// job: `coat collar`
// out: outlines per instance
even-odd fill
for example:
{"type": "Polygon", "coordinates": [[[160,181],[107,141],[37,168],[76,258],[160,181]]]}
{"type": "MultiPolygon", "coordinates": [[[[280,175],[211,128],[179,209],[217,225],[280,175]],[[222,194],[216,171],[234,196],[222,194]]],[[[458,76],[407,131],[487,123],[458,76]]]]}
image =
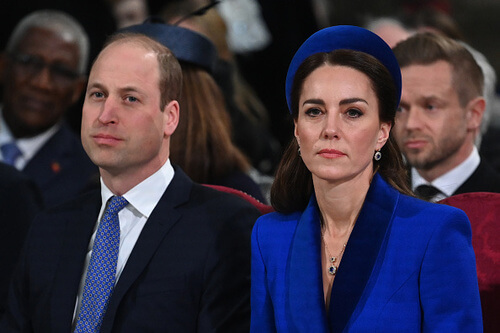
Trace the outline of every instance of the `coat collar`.
{"type": "Polygon", "coordinates": [[[174,177],[148,219],[138,239],[123,271],[116,285],[102,324],[101,332],[111,332],[113,328],[115,318],[121,301],[133,284],[143,272],[158,248],[173,226],[181,220],[182,216],[182,210],[178,207],[188,201],[190,196],[193,184],[192,180],[179,168],[174,166],[175,173],[174,177]]]}
{"type": "Polygon", "coordinates": [[[377,173],[373,180],[343,256],[341,265],[333,286],[328,317],[326,313],[324,303],[320,253],[321,235],[318,206],[314,194],[311,198],[308,206],[301,216],[291,246],[287,270],[288,299],[287,301],[289,321],[299,331],[308,331],[314,324],[316,332],[342,332],[351,318],[357,306],[362,305],[360,300],[370,277],[378,272],[374,271],[376,259],[386,249],[383,245],[386,233],[392,221],[395,207],[400,194],[384,181],[377,173]]]}
{"type": "Polygon", "coordinates": [[[82,274],[82,271],[89,242],[98,216],[100,205],[100,198],[99,191],[96,190],[83,197],[79,197],[72,205],[68,206],[65,212],[60,214],[60,218],[65,220],[61,238],[60,257],[58,256],[57,273],[54,279],[52,294],[51,319],[52,326],[50,331],[57,332],[67,332],[71,330],[71,325],[74,312],[76,299],[82,274]]]}
{"type": "MultiPolygon", "coordinates": [[[[89,242],[97,220],[101,202],[100,193],[96,190],[68,208],[68,213],[65,214],[65,225],[64,236],[62,241],[60,261],[53,294],[51,320],[53,326],[51,331],[58,332],[70,331],[78,289],[82,274],[82,270],[89,242]]],[[[149,218],[136,243],[125,268],[115,288],[105,316],[101,332],[111,332],[120,302],[133,283],[144,270],[155,251],[169,231],[180,219],[182,215],[178,207],[189,200],[193,183],[184,172],[177,167],[174,167],[175,173],[174,177],[149,218]]]]}

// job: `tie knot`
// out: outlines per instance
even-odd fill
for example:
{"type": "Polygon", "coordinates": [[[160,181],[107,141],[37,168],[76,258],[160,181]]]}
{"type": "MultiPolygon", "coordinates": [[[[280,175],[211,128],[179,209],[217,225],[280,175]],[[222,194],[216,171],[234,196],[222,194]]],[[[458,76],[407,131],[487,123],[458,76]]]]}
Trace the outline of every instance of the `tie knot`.
{"type": "Polygon", "coordinates": [[[15,142],[9,142],[9,143],[2,145],[0,148],[2,152],[4,162],[10,165],[14,165],[14,164],[18,157],[22,154],[15,142]]]}
{"type": "Polygon", "coordinates": [[[116,214],[124,208],[128,203],[128,202],[124,197],[120,196],[113,196],[110,200],[107,210],[112,214],[116,214]]]}
{"type": "Polygon", "coordinates": [[[425,199],[423,200],[428,200],[432,199],[435,195],[441,192],[440,190],[435,187],[431,185],[425,184],[421,185],[419,185],[415,190],[415,194],[420,198],[425,199]]]}

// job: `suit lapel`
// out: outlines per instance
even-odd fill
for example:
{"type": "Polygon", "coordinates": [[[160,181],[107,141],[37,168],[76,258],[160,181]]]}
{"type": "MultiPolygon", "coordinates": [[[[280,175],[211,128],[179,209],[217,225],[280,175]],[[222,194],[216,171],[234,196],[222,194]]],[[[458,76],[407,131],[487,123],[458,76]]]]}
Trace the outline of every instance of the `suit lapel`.
{"type": "Polygon", "coordinates": [[[54,332],[70,331],[80,282],[85,258],[90,239],[98,216],[100,205],[100,196],[97,190],[91,198],[83,203],[79,201],[78,208],[70,209],[66,218],[64,231],[56,277],[55,277],[51,313],[54,332]]]}
{"type": "Polygon", "coordinates": [[[43,189],[47,184],[51,183],[53,178],[64,168],[67,167],[66,153],[69,149],[68,145],[72,140],[72,139],[67,131],[70,131],[63,125],[46,143],[35,155],[28,163],[23,170],[24,173],[28,175],[33,179],[35,179],[39,187],[43,189]]]}
{"type": "Polygon", "coordinates": [[[320,245],[320,227],[317,204],[313,194],[308,206],[299,220],[291,246],[287,267],[287,275],[285,283],[288,285],[287,301],[288,311],[288,320],[291,324],[290,327],[294,327],[298,332],[312,331],[317,332],[328,332],[324,302],[322,283],[320,245]]]}
{"type": "Polygon", "coordinates": [[[121,301],[129,289],[146,267],[170,229],[183,217],[176,207],[188,201],[193,182],[179,169],[175,167],[175,175],[168,187],[147,221],[132,251],[124,269],[116,285],[101,328],[101,332],[111,332],[116,312],[121,301]]]}
{"type": "Polygon", "coordinates": [[[386,249],[383,245],[387,230],[392,221],[396,204],[400,194],[388,185],[377,173],[373,179],[358,219],[352,232],[333,285],[329,311],[329,323],[332,332],[342,332],[351,318],[370,278],[374,272],[375,263],[378,257],[386,249]]]}

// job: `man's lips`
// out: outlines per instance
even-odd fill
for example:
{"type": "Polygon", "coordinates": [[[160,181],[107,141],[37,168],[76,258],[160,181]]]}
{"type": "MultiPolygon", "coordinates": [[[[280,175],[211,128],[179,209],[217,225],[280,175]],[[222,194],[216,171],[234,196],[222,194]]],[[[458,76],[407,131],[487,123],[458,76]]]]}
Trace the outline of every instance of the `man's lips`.
{"type": "Polygon", "coordinates": [[[327,158],[337,158],[347,155],[342,152],[334,149],[323,149],[318,152],[318,154],[321,156],[327,158]]]}
{"type": "Polygon", "coordinates": [[[97,144],[109,145],[113,145],[123,140],[121,139],[111,135],[103,134],[98,134],[93,136],[92,136],[94,140],[97,144]]]}
{"type": "Polygon", "coordinates": [[[41,99],[33,98],[22,98],[21,102],[25,109],[32,111],[37,111],[49,109],[51,108],[51,103],[48,102],[41,99]]]}
{"type": "Polygon", "coordinates": [[[418,149],[423,148],[426,144],[427,146],[427,142],[426,140],[416,139],[411,139],[413,140],[409,140],[405,141],[404,146],[409,149],[418,149]]]}

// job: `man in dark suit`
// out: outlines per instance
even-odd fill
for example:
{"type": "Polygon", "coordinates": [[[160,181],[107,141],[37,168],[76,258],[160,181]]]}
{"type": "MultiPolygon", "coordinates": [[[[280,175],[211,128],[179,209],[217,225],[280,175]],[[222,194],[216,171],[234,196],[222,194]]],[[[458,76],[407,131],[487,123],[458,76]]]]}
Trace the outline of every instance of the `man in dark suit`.
{"type": "Polygon", "coordinates": [[[98,170],[85,153],[78,137],[65,121],[66,112],[79,100],[86,81],[85,73],[89,49],[88,37],[83,29],[75,19],[64,13],[56,11],[42,10],[30,14],[20,21],[12,33],[5,51],[0,58],[0,82],[3,92],[0,122],[0,160],[17,168],[34,181],[42,192],[47,207],[60,203],[78,194],[94,184],[98,186],[98,170]]]}
{"type": "Polygon", "coordinates": [[[454,194],[483,191],[490,192],[500,192],[500,176],[480,156],[474,142],[480,127],[485,107],[483,95],[484,77],[481,69],[465,46],[447,37],[429,33],[421,33],[413,36],[396,45],[393,49],[401,68],[402,76],[402,96],[394,130],[396,140],[411,168],[411,185],[417,195],[432,201],[437,201],[454,194]]]}
{"type": "Polygon", "coordinates": [[[25,238],[30,225],[35,215],[42,207],[42,199],[38,189],[35,184],[19,171],[12,167],[4,163],[0,162],[0,264],[0,317],[4,314],[8,287],[10,279],[21,250],[25,238]]]}
{"type": "Polygon", "coordinates": [[[9,293],[9,308],[3,324],[7,331],[20,332],[175,332],[245,332],[249,330],[250,306],[250,237],[253,224],[260,213],[243,199],[192,182],[179,168],[172,166],[169,160],[170,138],[178,123],[179,115],[178,99],[181,87],[182,74],[179,63],[167,48],[143,35],[117,34],[101,51],[91,70],[82,113],[82,143],[91,160],[100,167],[101,191],[88,193],[78,199],[46,211],[35,219],[9,293]]]}

